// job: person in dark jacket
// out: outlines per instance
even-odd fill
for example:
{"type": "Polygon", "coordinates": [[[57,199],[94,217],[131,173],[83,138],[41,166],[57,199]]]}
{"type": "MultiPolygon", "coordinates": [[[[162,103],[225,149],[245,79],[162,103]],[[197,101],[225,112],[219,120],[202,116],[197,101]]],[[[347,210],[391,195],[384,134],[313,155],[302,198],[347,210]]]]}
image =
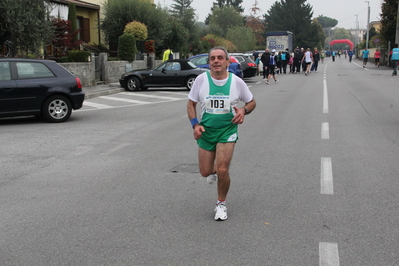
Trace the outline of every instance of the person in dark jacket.
{"type": "Polygon", "coordinates": [[[261,57],[261,61],[263,65],[263,79],[266,79],[268,77],[269,73],[269,69],[268,69],[270,57],[270,53],[268,48],[267,50],[266,48],[265,53],[263,53],[261,57]]]}
{"type": "Polygon", "coordinates": [[[311,68],[311,71],[313,71],[317,72],[318,64],[318,63],[320,60],[320,53],[318,52],[318,48],[316,47],[314,48],[313,57],[313,64],[311,68]]]}
{"type": "Polygon", "coordinates": [[[269,55],[268,64],[268,76],[266,80],[265,81],[266,84],[269,85],[269,80],[272,76],[274,80],[277,85],[278,81],[276,78],[275,73],[276,75],[275,70],[276,68],[279,60],[278,53],[277,55],[276,50],[273,49],[271,55],[269,55]]]}
{"type": "Polygon", "coordinates": [[[289,49],[288,48],[283,52],[282,51],[281,57],[282,67],[282,71],[285,75],[286,73],[287,65],[289,61],[290,57],[289,49]]]}
{"type": "Polygon", "coordinates": [[[302,56],[298,47],[297,47],[294,52],[294,72],[292,72],[296,74],[301,72],[300,69],[301,61],[303,56],[302,56]]]}

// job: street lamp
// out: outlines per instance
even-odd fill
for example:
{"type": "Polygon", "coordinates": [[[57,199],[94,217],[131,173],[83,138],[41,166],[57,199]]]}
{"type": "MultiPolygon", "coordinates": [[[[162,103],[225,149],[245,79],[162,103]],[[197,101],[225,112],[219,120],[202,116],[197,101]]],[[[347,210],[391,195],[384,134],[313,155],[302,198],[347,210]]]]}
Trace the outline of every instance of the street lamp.
{"type": "Polygon", "coordinates": [[[366,48],[370,47],[369,46],[369,32],[370,16],[370,10],[369,1],[364,1],[368,3],[368,15],[367,24],[366,43],[366,48]]]}

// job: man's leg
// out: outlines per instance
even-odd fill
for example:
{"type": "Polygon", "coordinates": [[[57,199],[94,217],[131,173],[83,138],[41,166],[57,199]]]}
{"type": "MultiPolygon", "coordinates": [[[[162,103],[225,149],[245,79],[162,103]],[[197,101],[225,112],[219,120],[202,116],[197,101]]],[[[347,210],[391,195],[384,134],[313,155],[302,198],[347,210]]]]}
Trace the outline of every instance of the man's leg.
{"type": "Polygon", "coordinates": [[[198,152],[199,166],[200,174],[204,177],[206,177],[216,172],[215,165],[215,161],[216,151],[210,151],[200,148],[199,148],[198,152]]]}
{"type": "Polygon", "coordinates": [[[225,201],[229,190],[230,184],[229,167],[232,159],[235,143],[218,143],[216,150],[216,170],[218,177],[218,200],[225,201]]]}

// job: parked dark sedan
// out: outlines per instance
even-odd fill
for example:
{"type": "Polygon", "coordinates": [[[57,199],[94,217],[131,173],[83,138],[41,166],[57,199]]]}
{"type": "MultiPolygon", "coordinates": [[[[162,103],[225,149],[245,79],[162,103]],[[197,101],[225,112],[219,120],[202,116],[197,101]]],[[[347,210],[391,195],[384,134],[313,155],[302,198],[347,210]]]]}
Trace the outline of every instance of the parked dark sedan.
{"type": "Polygon", "coordinates": [[[256,76],[257,70],[257,66],[255,62],[252,59],[250,55],[241,53],[232,53],[231,55],[235,57],[239,62],[241,65],[243,69],[243,74],[244,78],[252,77],[256,76]]]}
{"type": "MultiPolygon", "coordinates": [[[[210,69],[208,59],[208,54],[199,54],[201,55],[196,55],[188,59],[191,62],[197,66],[203,68],[210,69]]],[[[241,65],[235,57],[230,55],[230,64],[228,70],[230,72],[241,78],[245,77],[244,76],[241,65]]]]}
{"type": "Polygon", "coordinates": [[[199,68],[187,60],[183,59],[173,59],[166,61],[153,69],[134,70],[123,74],[119,81],[121,86],[129,91],[146,90],[150,87],[185,87],[190,91],[196,78],[196,77],[207,70],[199,68]]]}
{"type": "Polygon", "coordinates": [[[54,61],[45,60],[14,58],[0,58],[0,117],[24,116],[29,115],[43,116],[50,122],[65,122],[70,116],[73,108],[75,110],[82,107],[85,96],[82,87],[80,79],[76,77],[63,67],[54,61]]]}

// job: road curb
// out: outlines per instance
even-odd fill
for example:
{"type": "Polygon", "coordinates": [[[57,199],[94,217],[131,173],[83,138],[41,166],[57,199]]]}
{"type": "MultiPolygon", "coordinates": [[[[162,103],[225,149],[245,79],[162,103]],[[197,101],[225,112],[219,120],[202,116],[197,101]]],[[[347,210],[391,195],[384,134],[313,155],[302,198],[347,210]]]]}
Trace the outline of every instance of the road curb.
{"type": "MultiPolygon", "coordinates": [[[[86,93],[85,98],[86,99],[96,98],[96,97],[108,95],[115,94],[124,91],[125,89],[121,87],[117,88],[113,87],[110,86],[110,88],[106,90],[95,92],[86,93]]],[[[83,90],[84,92],[84,89],[83,90]]]]}

